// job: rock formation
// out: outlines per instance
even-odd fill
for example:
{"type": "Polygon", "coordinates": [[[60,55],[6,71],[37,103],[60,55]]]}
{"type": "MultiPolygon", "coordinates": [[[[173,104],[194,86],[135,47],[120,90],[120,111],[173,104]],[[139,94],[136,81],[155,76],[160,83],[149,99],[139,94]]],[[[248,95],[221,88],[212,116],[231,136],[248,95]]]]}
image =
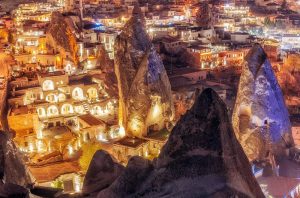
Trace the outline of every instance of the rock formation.
{"type": "Polygon", "coordinates": [[[114,72],[114,61],[110,59],[103,45],[100,45],[98,49],[98,51],[96,57],[97,58],[96,67],[99,67],[100,70],[105,73],[109,73],[114,72]]]}
{"type": "Polygon", "coordinates": [[[98,192],[106,188],[111,185],[116,178],[121,174],[124,168],[123,166],[117,163],[115,163],[108,153],[104,152],[106,151],[98,150],[94,155],[92,160],[90,164],[84,180],[82,192],[85,194],[92,194],[96,192],[98,192]]]}
{"type": "Polygon", "coordinates": [[[22,159],[22,157],[15,145],[9,134],[6,132],[0,131],[0,153],[1,159],[0,165],[1,165],[0,169],[0,174],[1,178],[0,179],[4,181],[4,183],[10,184],[8,183],[15,184],[21,186],[26,187],[32,183],[31,178],[28,173],[27,169],[22,159]]]}
{"type": "Polygon", "coordinates": [[[61,13],[57,12],[53,12],[52,14],[51,21],[47,30],[46,39],[47,37],[47,44],[51,46],[53,48],[57,50],[66,58],[68,54],[72,57],[69,57],[73,62],[76,66],[78,62],[78,59],[77,54],[78,50],[76,38],[76,30],[72,27],[71,27],[70,23],[61,13]]]}
{"type": "Polygon", "coordinates": [[[166,144],[163,148],[158,158],[152,162],[139,157],[135,157],[131,158],[124,172],[107,188],[98,193],[98,198],[139,197],[227,197],[251,197],[260,198],[264,197],[262,192],[251,171],[251,167],[247,158],[235,136],[229,119],[227,113],[226,106],[216,93],[211,89],[206,89],[197,99],[194,105],[180,120],[174,128],[166,144]]]}
{"type": "Polygon", "coordinates": [[[132,17],[127,23],[123,29],[122,33],[117,37],[115,45],[115,72],[118,80],[119,94],[119,114],[120,124],[124,125],[126,131],[135,136],[142,136],[143,134],[150,125],[157,125],[159,129],[166,120],[173,116],[173,104],[171,94],[171,88],[168,77],[162,62],[151,43],[150,39],[145,30],[145,20],[140,10],[139,6],[135,6],[132,17]],[[154,115],[157,119],[152,119],[154,115]]]}
{"type": "Polygon", "coordinates": [[[111,97],[114,96],[118,97],[118,85],[117,78],[114,71],[114,61],[110,59],[104,47],[101,45],[98,50],[96,57],[97,58],[96,67],[98,67],[100,69],[101,73],[101,78],[103,81],[105,89],[111,97]]]}
{"type": "Polygon", "coordinates": [[[239,85],[235,107],[234,108],[232,120],[235,133],[250,161],[257,160],[263,160],[266,156],[268,151],[272,151],[275,156],[280,155],[284,152],[285,146],[291,142],[291,127],[289,119],[289,115],[285,105],[283,95],[266,54],[263,49],[259,44],[255,44],[246,57],[244,63],[239,85]]]}

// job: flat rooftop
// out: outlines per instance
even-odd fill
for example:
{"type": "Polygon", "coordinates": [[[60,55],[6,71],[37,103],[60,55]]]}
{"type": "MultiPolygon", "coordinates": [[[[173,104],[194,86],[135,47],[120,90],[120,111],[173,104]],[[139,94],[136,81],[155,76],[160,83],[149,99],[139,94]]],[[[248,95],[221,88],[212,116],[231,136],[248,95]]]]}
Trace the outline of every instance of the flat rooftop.
{"type": "Polygon", "coordinates": [[[58,76],[65,75],[65,72],[63,71],[54,71],[54,72],[40,73],[38,75],[43,78],[46,77],[58,76]]]}
{"type": "Polygon", "coordinates": [[[10,116],[22,115],[27,114],[30,112],[33,113],[33,110],[31,110],[27,107],[29,106],[21,106],[17,107],[12,107],[10,112],[10,116]]]}
{"type": "Polygon", "coordinates": [[[62,162],[60,163],[50,164],[46,166],[38,167],[29,166],[29,170],[32,174],[36,181],[40,183],[52,181],[54,180],[61,175],[71,173],[77,173],[81,170],[79,165],[78,162],[62,162]]]}
{"type": "Polygon", "coordinates": [[[99,119],[94,116],[90,114],[84,114],[86,115],[82,115],[78,117],[80,119],[87,123],[88,125],[93,126],[97,126],[105,124],[105,122],[100,119],[99,119]]]}
{"type": "Polygon", "coordinates": [[[136,148],[146,143],[147,141],[148,143],[148,140],[137,138],[128,137],[124,137],[124,138],[114,143],[115,145],[119,145],[133,148],[136,148]]]}

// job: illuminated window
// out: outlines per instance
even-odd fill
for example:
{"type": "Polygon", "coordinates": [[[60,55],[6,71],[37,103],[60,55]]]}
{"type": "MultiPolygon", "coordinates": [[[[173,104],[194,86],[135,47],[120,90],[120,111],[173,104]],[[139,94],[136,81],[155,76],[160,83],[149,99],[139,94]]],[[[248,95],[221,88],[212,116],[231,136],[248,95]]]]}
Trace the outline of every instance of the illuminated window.
{"type": "Polygon", "coordinates": [[[54,82],[51,80],[45,80],[43,83],[43,90],[45,91],[50,90],[54,90],[54,82]]]}

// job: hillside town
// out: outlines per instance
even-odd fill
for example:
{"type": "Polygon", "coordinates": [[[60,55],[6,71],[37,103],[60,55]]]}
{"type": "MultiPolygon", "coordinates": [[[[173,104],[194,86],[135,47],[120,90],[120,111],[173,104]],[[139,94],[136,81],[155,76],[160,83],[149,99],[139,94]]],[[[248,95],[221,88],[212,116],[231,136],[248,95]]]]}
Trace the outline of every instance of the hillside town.
{"type": "MultiPolygon", "coordinates": [[[[213,164],[215,159],[207,159],[202,156],[220,152],[223,158],[232,154],[240,157],[239,165],[246,172],[235,177],[241,178],[241,186],[224,184],[232,187],[218,197],[244,194],[248,197],[300,197],[300,3],[294,0],[238,0],[234,1],[178,0],[54,0],[13,2],[4,0],[0,5],[0,97],[1,129],[5,132],[25,169],[18,173],[18,177],[11,177],[9,182],[23,187],[34,186],[57,189],[65,197],[75,194],[97,197],[136,197],[141,193],[146,197],[162,197],[160,190],[148,192],[146,186],[151,184],[156,187],[156,180],[162,183],[162,192],[168,188],[156,171],[162,171],[168,179],[170,173],[161,170],[163,166],[176,170],[170,163],[178,158],[193,160],[199,159],[202,163],[213,164]],[[135,182],[146,183],[128,194],[112,184],[122,186],[125,175],[130,173],[130,162],[134,163],[131,168],[141,169],[153,166],[151,177],[137,178],[135,182]],[[97,167],[101,173],[108,169],[113,172],[111,177],[99,178],[97,167]],[[139,156],[153,165],[140,160],[133,162],[134,156],[139,156]],[[222,140],[237,149],[227,148],[222,140]],[[199,140],[198,131],[204,131],[199,140]],[[248,180],[243,177],[253,174],[248,180]]],[[[233,160],[223,165],[234,172],[239,169],[233,160]]],[[[206,174],[215,171],[219,173],[224,170],[207,168],[206,174]]]]}

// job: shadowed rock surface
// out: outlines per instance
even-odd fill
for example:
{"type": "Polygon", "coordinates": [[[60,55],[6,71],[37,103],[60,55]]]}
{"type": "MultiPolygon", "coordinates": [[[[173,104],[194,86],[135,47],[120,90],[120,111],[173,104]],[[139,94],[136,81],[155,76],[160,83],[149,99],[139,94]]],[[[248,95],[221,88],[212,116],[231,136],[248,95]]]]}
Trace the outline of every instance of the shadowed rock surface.
{"type": "Polygon", "coordinates": [[[273,150],[274,156],[282,155],[287,144],[292,144],[291,139],[291,126],[287,109],[284,100],[281,89],[274,74],[272,67],[263,49],[259,44],[255,44],[246,57],[244,63],[239,85],[236,102],[233,113],[232,120],[235,133],[250,161],[257,160],[261,160],[265,157],[268,150],[273,150]]]}
{"type": "Polygon", "coordinates": [[[116,178],[120,176],[124,169],[124,167],[123,166],[119,164],[114,162],[110,155],[106,152],[101,150],[98,150],[94,155],[92,160],[90,164],[84,180],[82,192],[85,194],[91,194],[95,192],[98,192],[106,188],[111,185],[116,178]]]}
{"type": "Polygon", "coordinates": [[[32,183],[32,182],[25,165],[22,159],[22,157],[15,145],[9,134],[6,132],[0,131],[0,149],[1,163],[0,161],[1,167],[0,166],[1,172],[1,180],[3,179],[4,182],[26,187],[32,183]]]}
{"type": "Polygon", "coordinates": [[[99,192],[97,198],[142,197],[229,197],[247,197],[260,198],[264,196],[257,182],[252,174],[249,162],[234,134],[227,113],[226,107],[224,103],[212,89],[206,89],[197,99],[194,105],[179,121],[172,131],[168,141],[163,148],[159,157],[152,162],[139,157],[135,157],[131,158],[124,172],[115,180],[111,186],[99,192]]]}
{"type": "Polygon", "coordinates": [[[6,184],[0,184],[0,197],[15,198],[29,198],[29,191],[25,188],[21,186],[14,184],[8,183],[4,183],[6,184]]]}
{"type": "Polygon", "coordinates": [[[103,84],[106,89],[109,93],[107,93],[111,96],[118,96],[118,85],[117,78],[114,71],[114,61],[110,59],[103,45],[100,45],[99,49],[98,50],[96,58],[97,58],[96,66],[102,71],[101,76],[104,84],[103,84]]]}

